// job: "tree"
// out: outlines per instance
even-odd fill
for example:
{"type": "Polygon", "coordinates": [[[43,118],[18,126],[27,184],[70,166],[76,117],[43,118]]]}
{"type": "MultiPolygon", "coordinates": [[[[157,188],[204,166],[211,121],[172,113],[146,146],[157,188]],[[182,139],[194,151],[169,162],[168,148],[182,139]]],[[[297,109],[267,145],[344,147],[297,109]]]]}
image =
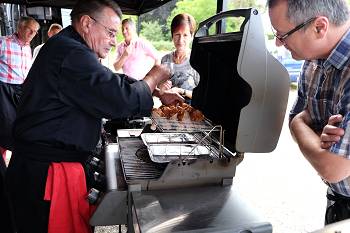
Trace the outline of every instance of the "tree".
{"type": "MultiPolygon", "coordinates": [[[[188,13],[192,15],[196,20],[197,24],[212,16],[216,14],[217,0],[181,0],[176,3],[176,7],[174,9],[171,13],[167,21],[168,28],[170,29],[171,21],[177,14],[182,13],[188,13]]],[[[233,9],[253,7],[258,8],[256,7],[263,8],[263,6],[257,4],[255,0],[231,0],[228,4],[228,10],[233,9]]],[[[227,22],[227,27],[226,31],[230,32],[231,31],[238,31],[243,19],[236,18],[238,19],[229,19],[227,22]]]]}
{"type": "Polygon", "coordinates": [[[146,38],[151,41],[159,41],[164,40],[164,36],[162,32],[162,29],[158,21],[150,21],[146,22],[141,22],[141,30],[140,35],[146,38]]]}

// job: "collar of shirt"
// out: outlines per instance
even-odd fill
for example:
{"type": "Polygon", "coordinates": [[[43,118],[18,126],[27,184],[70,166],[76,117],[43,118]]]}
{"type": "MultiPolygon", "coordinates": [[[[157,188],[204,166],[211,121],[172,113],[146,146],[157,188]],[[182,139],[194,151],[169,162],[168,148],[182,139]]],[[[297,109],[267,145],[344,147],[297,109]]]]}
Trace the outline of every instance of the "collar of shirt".
{"type": "Polygon", "coordinates": [[[336,47],[331,53],[329,57],[327,58],[323,64],[323,66],[326,70],[328,67],[333,66],[337,69],[342,69],[342,67],[346,65],[350,58],[350,30],[348,30],[343,37],[339,42],[336,47]]]}
{"type": "Polygon", "coordinates": [[[22,47],[23,47],[28,45],[29,47],[30,43],[31,42],[25,43],[24,42],[20,40],[18,33],[14,33],[12,36],[13,39],[17,41],[18,44],[22,47]]]}

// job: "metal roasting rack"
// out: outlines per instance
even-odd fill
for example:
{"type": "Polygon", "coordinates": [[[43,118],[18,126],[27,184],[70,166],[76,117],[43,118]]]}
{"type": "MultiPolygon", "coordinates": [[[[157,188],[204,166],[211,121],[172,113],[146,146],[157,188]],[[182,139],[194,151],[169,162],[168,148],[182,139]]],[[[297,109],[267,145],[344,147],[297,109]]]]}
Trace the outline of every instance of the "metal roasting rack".
{"type": "Polygon", "coordinates": [[[200,158],[206,158],[210,160],[217,158],[219,159],[223,157],[224,143],[223,129],[221,125],[217,125],[213,126],[211,122],[207,119],[200,121],[188,121],[190,120],[181,121],[159,117],[152,117],[153,124],[163,133],[142,134],[141,137],[148,149],[149,155],[153,162],[164,163],[174,160],[182,160],[180,161],[192,160],[200,158]],[[214,135],[215,132],[216,138],[214,135]]]}

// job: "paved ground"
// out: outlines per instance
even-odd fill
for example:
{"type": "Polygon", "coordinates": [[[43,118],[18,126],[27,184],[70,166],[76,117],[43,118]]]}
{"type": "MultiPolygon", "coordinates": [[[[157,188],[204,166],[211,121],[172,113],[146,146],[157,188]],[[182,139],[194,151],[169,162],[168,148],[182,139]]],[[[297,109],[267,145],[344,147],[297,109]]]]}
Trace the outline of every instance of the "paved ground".
{"type": "MultiPolygon", "coordinates": [[[[272,153],[266,154],[246,154],[242,163],[238,166],[234,183],[241,195],[250,203],[273,225],[274,233],[299,233],[310,232],[317,229],[322,228],[326,201],[325,195],[326,187],[313,169],[303,157],[290,135],[287,120],[285,122],[277,148],[272,153]]],[[[98,229],[94,232],[105,233],[118,232],[116,227],[103,227],[98,229]]],[[[296,91],[291,91],[289,99],[288,112],[291,107],[296,95],[296,91]]]]}
{"type": "MultiPolygon", "coordinates": [[[[242,163],[237,167],[236,176],[236,185],[241,194],[261,212],[273,226],[275,233],[296,233],[309,232],[323,227],[326,199],[325,194],[326,190],[326,186],[319,177],[300,152],[298,147],[290,135],[286,118],[278,145],[274,152],[267,154],[246,154],[242,163]]],[[[296,91],[291,91],[289,96],[288,113],[296,96],[296,91]]]]}

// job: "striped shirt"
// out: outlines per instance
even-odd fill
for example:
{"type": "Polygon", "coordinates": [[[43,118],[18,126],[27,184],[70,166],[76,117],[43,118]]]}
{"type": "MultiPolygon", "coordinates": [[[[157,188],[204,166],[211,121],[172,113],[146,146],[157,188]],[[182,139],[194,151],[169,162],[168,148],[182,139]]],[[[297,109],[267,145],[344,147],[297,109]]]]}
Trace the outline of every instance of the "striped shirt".
{"type": "Polygon", "coordinates": [[[24,45],[23,43],[18,40],[17,33],[9,36],[0,37],[0,81],[5,83],[16,84],[22,84],[26,77],[32,64],[32,56],[31,49],[29,44],[24,45]]]}
{"type": "MultiPolygon", "coordinates": [[[[290,113],[290,119],[300,112],[307,108],[310,114],[313,124],[313,129],[318,132],[321,132],[323,128],[327,123],[330,116],[336,114],[342,114],[345,118],[338,126],[345,130],[345,134],[338,143],[334,144],[330,149],[330,152],[348,159],[350,159],[350,31],[348,31],[341,40],[326,60],[319,60],[307,61],[304,63],[298,85],[298,96],[290,113]]],[[[332,190],[345,196],[350,196],[350,176],[338,183],[329,184],[332,190]]]]}

